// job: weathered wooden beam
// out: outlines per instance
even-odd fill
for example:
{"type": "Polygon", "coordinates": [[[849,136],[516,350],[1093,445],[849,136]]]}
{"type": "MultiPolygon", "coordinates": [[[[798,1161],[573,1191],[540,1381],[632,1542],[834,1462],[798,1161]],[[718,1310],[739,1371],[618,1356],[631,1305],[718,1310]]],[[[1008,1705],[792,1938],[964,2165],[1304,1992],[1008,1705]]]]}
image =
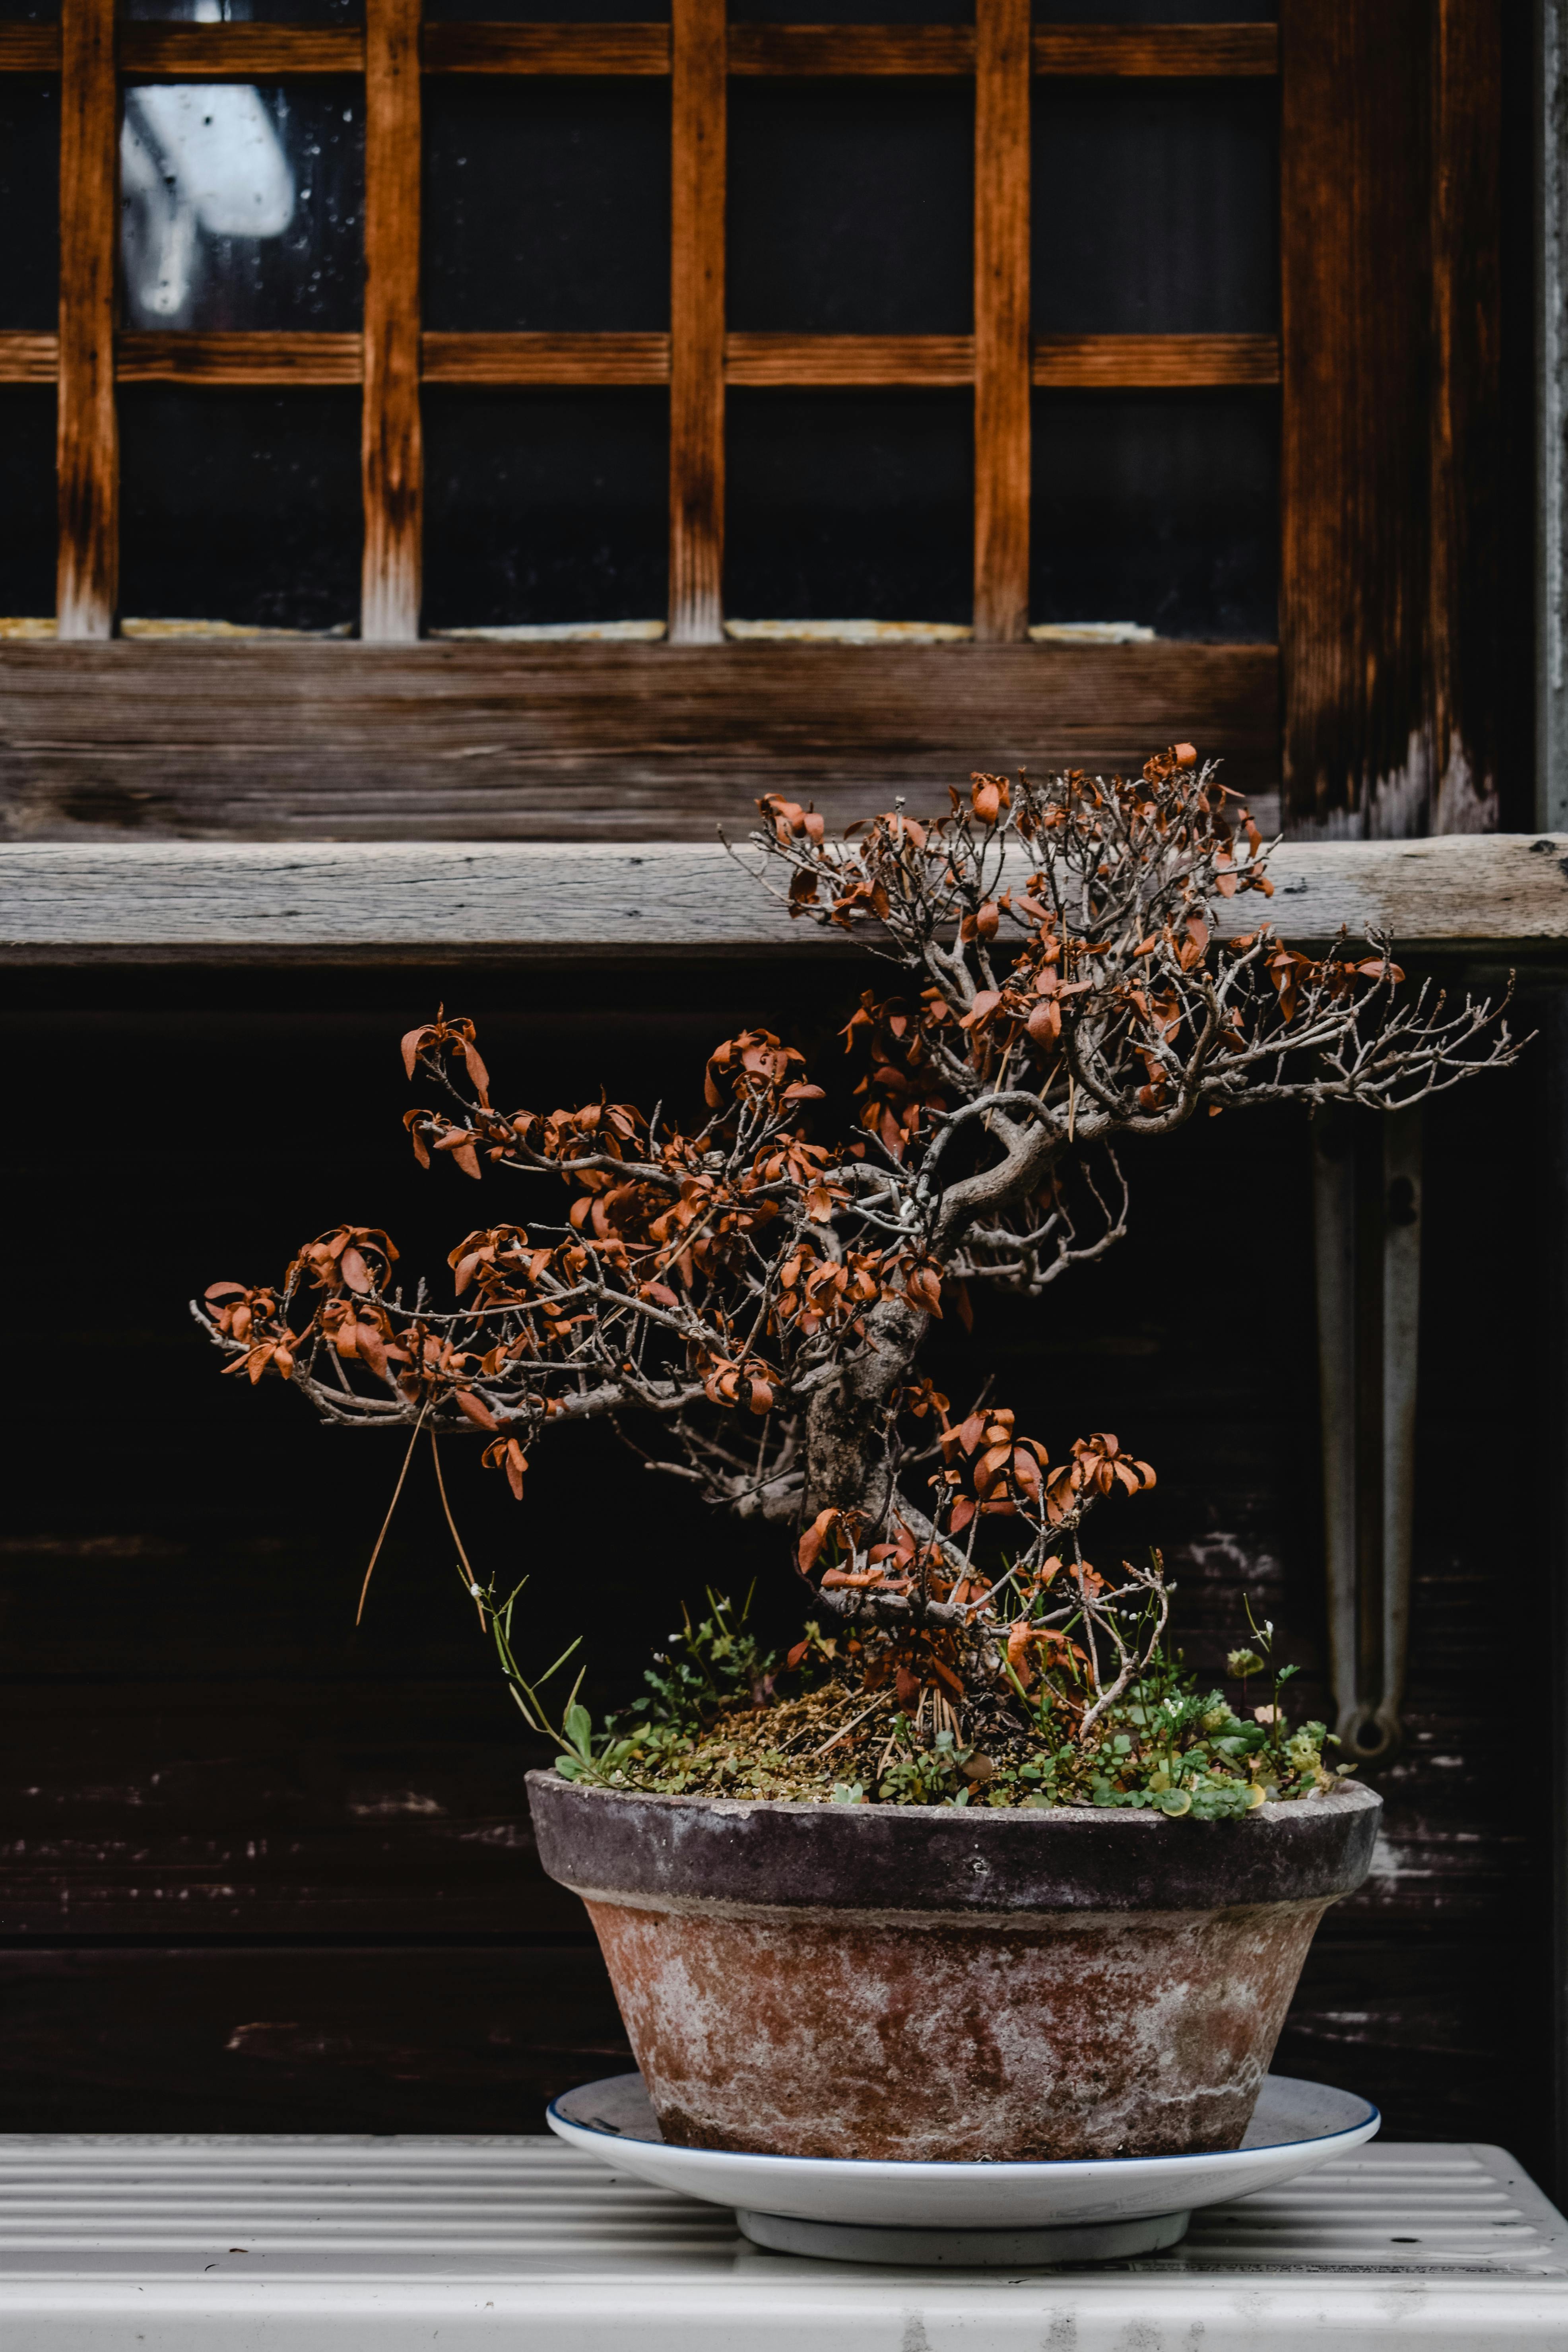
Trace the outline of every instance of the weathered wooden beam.
{"type": "MultiPolygon", "coordinates": [[[[843,936],[791,918],[715,844],[118,843],[0,845],[0,961],[268,962],[283,961],[415,963],[599,956],[844,952],[843,936]]],[[[1283,845],[1270,863],[1277,891],[1267,911],[1285,937],[1305,943],[1385,929],[1406,952],[1483,949],[1510,952],[1568,950],[1568,836],[1494,835],[1402,843],[1283,845]]],[[[1249,895],[1226,909],[1231,929],[1256,926],[1263,902],[1249,895]]]]}
{"type": "Polygon", "coordinates": [[[1278,687],[1273,648],[1159,642],[1129,645],[422,644],[395,646],[277,640],[146,643],[121,640],[91,647],[0,642],[0,839],[115,835],[293,840],[712,839],[717,822],[743,832],[763,791],[812,799],[836,827],[906,794],[919,812],[947,806],[947,787],[978,769],[1127,769],[1162,743],[1188,739],[1224,762],[1225,782],[1250,793],[1272,793],[1278,779],[1278,687]]]}

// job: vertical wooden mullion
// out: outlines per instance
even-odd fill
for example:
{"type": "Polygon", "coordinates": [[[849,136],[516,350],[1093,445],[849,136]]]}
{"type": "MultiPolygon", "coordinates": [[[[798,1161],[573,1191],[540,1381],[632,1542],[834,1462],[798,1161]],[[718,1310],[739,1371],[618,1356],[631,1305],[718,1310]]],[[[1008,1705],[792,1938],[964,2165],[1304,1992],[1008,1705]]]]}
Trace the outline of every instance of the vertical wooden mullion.
{"type": "Polygon", "coordinates": [[[721,640],[724,475],[724,399],[723,371],[727,78],[725,0],[673,0],[670,370],[670,538],[668,636],[673,643],[712,643],[721,640]]]}
{"type": "Polygon", "coordinates": [[[419,397],[420,132],[419,0],[366,0],[363,373],[362,459],[364,518],[361,633],[370,642],[407,642],[418,636],[421,580],[422,468],[419,397]]]}
{"type": "Polygon", "coordinates": [[[61,26],[60,281],[58,413],[58,537],[56,626],[62,639],[101,639],[112,635],[117,590],[118,542],[118,444],[113,374],[117,199],[118,98],[115,75],[113,0],[63,0],[61,26]]]}
{"type": "Polygon", "coordinates": [[[974,633],[978,641],[1016,642],[1026,636],[1029,558],[1030,446],[1030,0],[976,0],[974,266],[974,633]]]}

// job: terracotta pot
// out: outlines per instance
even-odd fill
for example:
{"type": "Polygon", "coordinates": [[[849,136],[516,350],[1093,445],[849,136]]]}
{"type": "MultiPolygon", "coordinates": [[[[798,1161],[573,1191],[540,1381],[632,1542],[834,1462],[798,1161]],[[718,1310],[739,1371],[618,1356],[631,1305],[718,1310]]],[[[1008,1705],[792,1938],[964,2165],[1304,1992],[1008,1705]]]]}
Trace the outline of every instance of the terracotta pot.
{"type": "Polygon", "coordinates": [[[1366,1876],[1382,1803],[1370,1790],[1349,1785],[1324,1798],[1265,1806],[1241,1821],[1195,1822],[1147,1811],[843,1806],[650,1796],[583,1788],[548,1771],[528,1776],[534,1827],[544,1869],[584,1899],[664,2137],[688,2146],[826,2158],[1016,2161],[1234,2149],[1241,2142],[1318,1920],[1366,1876]]]}

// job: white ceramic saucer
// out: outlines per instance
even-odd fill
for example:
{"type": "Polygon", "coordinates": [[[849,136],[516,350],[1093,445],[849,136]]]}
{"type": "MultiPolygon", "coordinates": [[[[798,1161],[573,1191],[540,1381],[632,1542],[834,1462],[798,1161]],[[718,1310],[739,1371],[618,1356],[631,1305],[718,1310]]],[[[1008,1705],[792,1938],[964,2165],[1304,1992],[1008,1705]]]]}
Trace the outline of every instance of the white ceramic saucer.
{"type": "Polygon", "coordinates": [[[628,2073],[574,2090],[550,2105],[547,2121],[560,2137],[623,2172],[688,2197],[734,2208],[742,2231],[756,2243],[785,2252],[879,2263],[1007,2266],[1116,2258],[1159,2250],[1179,2241],[1194,2208],[1242,2197],[1299,2176],[1372,2138],[1382,2121],[1375,2106],[1352,2094],[1282,2076],[1267,2077],[1241,2148],[1226,2153],[1038,2163],[910,2163],[773,2157],[685,2147],[664,2142],[640,2074],[628,2073]]]}

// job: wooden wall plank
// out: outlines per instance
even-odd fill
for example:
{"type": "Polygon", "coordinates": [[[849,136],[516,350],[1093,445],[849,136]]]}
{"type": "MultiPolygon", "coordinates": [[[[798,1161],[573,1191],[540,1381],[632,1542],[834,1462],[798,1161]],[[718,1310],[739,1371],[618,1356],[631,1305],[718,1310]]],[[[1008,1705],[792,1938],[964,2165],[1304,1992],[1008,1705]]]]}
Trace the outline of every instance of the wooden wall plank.
{"type": "MultiPolygon", "coordinates": [[[[76,1663],[85,1681],[48,1672],[39,1643],[26,1642],[32,1680],[7,1685],[1,1738],[6,1831],[0,1842],[0,1916],[6,1937],[163,1936],[172,1916],[188,1935],[421,1937],[507,1932],[581,1937],[585,1924],[578,1902],[545,1876],[538,1862],[521,1782],[524,1769],[551,1761],[547,1747],[522,1738],[492,1680],[322,1679],[174,1679],[167,1658],[153,1679],[114,1662],[115,1680],[76,1663]]],[[[209,1627],[209,1662],[224,1653],[224,1634],[209,1627]]],[[[5,1583],[13,1587],[21,1560],[7,1558],[5,1583]]]]}
{"type": "Polygon", "coordinates": [[[727,102],[725,0],[673,0],[671,202],[669,637],[674,644],[712,644],[721,636],[724,451],[724,310],[727,102]]]}
{"type": "Polygon", "coordinates": [[[977,767],[1128,764],[1155,744],[1187,737],[1226,761],[1226,779],[1249,790],[1270,791],[1277,776],[1277,671],[1273,648],[1155,643],[1110,646],[924,645],[423,644],[405,647],[232,640],[108,646],[63,656],[49,645],[0,644],[0,826],[13,837],[117,832],[291,837],[711,838],[716,820],[744,828],[761,791],[812,796],[843,822],[904,788],[945,804],[945,785],[977,767]]]}
{"type": "Polygon", "coordinates": [[[62,639],[104,639],[111,634],[116,599],[118,549],[118,440],[113,383],[113,343],[118,216],[118,99],[113,54],[113,0],[63,0],[60,135],[60,286],[58,437],[58,551],[57,597],[58,630],[62,639]]]}
{"type": "Polygon", "coordinates": [[[1034,339],[1031,378],[1036,385],[1081,389],[1244,385],[1272,386],[1280,381],[1280,343],[1274,334],[1217,334],[1051,335],[1034,339]]]}
{"type": "Polygon", "coordinates": [[[552,1948],[500,1939],[368,1948],[349,1944],[249,1944],[205,1948],[176,1939],[167,1945],[107,1950],[65,1947],[0,1949],[0,1990],[11,2025],[0,2053],[0,2129],[232,2131],[242,2115],[250,2129],[333,2133],[347,2128],[425,2133],[458,2128],[506,2133],[543,2128],[543,2107],[564,2089],[629,2067],[630,2056],[597,1948],[584,1937],[552,1948]]]}
{"type": "Polygon", "coordinates": [[[366,36],[359,30],[273,24],[207,24],[141,22],[122,24],[119,37],[119,60],[121,71],[146,79],[174,79],[204,82],[265,79],[300,75],[356,74],[365,70],[366,36]]]}
{"type": "MultiPolygon", "coordinates": [[[[501,842],[468,846],[458,841],[56,841],[0,844],[0,962],[325,962],[417,964],[771,953],[834,957],[850,951],[840,934],[792,919],[763,891],[738,887],[722,845],[710,842],[501,842]]],[[[1278,891],[1270,911],[1284,938],[1310,944],[1386,929],[1405,952],[1563,955],[1568,941],[1568,883],[1563,872],[1563,836],[1542,857],[1529,836],[1495,835],[1391,844],[1298,843],[1282,846],[1271,866],[1278,891]]],[[[742,843],[756,815],[737,796],[726,813],[731,837],[742,843]]],[[[835,824],[875,804],[866,792],[836,793],[835,824]]],[[[1235,934],[1257,914],[1230,907],[1220,928],[1235,934]]]]}
{"type": "Polygon", "coordinates": [[[122,383],[167,382],[242,385],[308,384],[312,385],[359,384],[363,366],[362,336],[353,332],[252,331],[218,332],[121,332],[116,339],[115,377],[122,383]]]}
{"type": "Polygon", "coordinates": [[[1026,638],[1028,623],[1030,478],[1030,0],[976,0],[974,193],[974,631],[980,642],[1014,643],[1026,638]]]}
{"type": "Polygon", "coordinates": [[[965,385],[974,380],[974,338],[958,335],[798,334],[747,332],[727,334],[724,345],[724,372],[727,383],[752,386],[825,385],[965,385]]]}
{"type": "Polygon", "coordinates": [[[549,383],[642,384],[668,383],[669,376],[669,337],[654,332],[426,331],[421,338],[423,380],[427,382],[500,385],[549,383]]]}
{"type": "Polygon", "coordinates": [[[584,25],[431,23],[423,26],[422,58],[426,72],[644,76],[668,74],[670,69],[669,29],[658,24],[584,25]]]}
{"type": "Polygon", "coordinates": [[[361,635],[368,643],[404,643],[418,638],[420,607],[422,467],[419,398],[420,136],[419,37],[420,0],[367,0],[365,98],[364,302],[362,447],[364,511],[361,635]]]}

